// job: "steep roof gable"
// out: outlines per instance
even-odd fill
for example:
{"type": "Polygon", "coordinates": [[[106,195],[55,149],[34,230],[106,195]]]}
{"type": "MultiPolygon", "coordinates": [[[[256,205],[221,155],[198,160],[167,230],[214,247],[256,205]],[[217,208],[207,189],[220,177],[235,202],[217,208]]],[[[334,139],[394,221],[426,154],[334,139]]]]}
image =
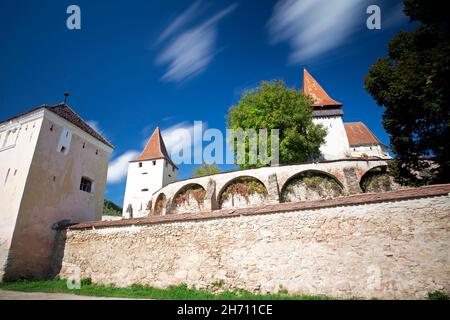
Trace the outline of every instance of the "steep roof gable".
{"type": "Polygon", "coordinates": [[[163,158],[170,162],[170,163],[176,167],[173,163],[169,156],[161,134],[159,127],[157,127],[154,131],[147,143],[144,149],[138,157],[133,161],[141,161],[159,159],[163,158]]]}
{"type": "Polygon", "coordinates": [[[303,80],[302,93],[309,96],[313,98],[314,102],[312,105],[314,107],[342,106],[342,104],[331,98],[315,79],[311,75],[306,69],[304,69],[303,76],[303,80]]]}

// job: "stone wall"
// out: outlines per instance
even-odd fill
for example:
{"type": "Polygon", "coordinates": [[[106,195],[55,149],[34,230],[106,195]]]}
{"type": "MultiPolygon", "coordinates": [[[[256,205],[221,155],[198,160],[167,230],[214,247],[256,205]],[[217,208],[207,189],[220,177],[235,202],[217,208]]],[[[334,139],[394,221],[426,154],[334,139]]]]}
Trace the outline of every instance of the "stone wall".
{"type": "MultiPolygon", "coordinates": [[[[388,159],[368,158],[350,159],[346,159],[339,160],[321,161],[310,163],[269,167],[265,167],[254,169],[239,170],[221,173],[208,176],[193,178],[184,180],[176,181],[167,185],[151,195],[143,202],[147,203],[151,201],[152,206],[152,210],[144,210],[138,215],[134,215],[134,217],[141,217],[151,214],[160,214],[183,213],[179,210],[174,209],[176,195],[184,188],[190,185],[197,185],[206,190],[206,194],[203,204],[204,210],[213,210],[221,208],[221,195],[228,186],[237,180],[244,178],[253,178],[260,182],[265,188],[268,194],[264,201],[258,200],[256,204],[262,202],[272,204],[282,201],[280,194],[287,186],[291,180],[300,174],[313,173],[326,176],[332,179],[341,186],[343,194],[353,194],[362,193],[360,185],[367,173],[376,168],[386,167],[388,159]],[[156,210],[157,199],[162,196],[166,197],[167,201],[165,210],[156,210]]],[[[245,202],[237,201],[235,206],[229,202],[225,202],[228,209],[230,207],[237,208],[243,205],[247,207],[254,205],[252,204],[247,205],[247,198],[245,202]]]]}
{"type": "Polygon", "coordinates": [[[425,298],[428,292],[438,290],[450,291],[450,184],[416,189],[402,190],[380,194],[366,194],[321,201],[282,204],[250,209],[213,211],[200,214],[171,215],[109,222],[94,222],[77,225],[64,232],[66,239],[60,242],[64,251],[60,277],[70,278],[74,269],[80,268],[82,277],[89,277],[96,283],[126,286],[137,283],[160,287],[183,283],[200,288],[208,287],[215,282],[224,282],[224,288],[241,288],[261,292],[277,292],[281,287],[293,294],[322,294],[337,297],[387,298],[425,298]]]}

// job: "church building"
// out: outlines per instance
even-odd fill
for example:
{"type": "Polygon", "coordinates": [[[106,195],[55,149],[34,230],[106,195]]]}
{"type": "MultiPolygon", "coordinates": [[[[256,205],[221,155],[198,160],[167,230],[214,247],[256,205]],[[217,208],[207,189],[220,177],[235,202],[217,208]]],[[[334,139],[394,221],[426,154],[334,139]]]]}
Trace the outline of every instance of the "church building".
{"type": "Polygon", "coordinates": [[[327,131],[324,145],[321,146],[322,160],[333,160],[356,157],[356,158],[365,157],[389,158],[387,147],[381,143],[377,137],[361,122],[343,123],[343,104],[331,98],[328,94],[310,74],[306,69],[304,69],[302,93],[309,96],[313,99],[313,122],[317,124],[322,124],[327,131]]]}

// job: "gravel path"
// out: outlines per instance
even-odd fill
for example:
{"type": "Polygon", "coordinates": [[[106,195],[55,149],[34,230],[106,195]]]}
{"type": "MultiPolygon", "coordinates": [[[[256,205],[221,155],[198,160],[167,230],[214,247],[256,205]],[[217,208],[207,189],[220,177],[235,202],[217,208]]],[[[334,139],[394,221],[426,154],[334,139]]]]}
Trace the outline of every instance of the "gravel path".
{"type": "Polygon", "coordinates": [[[131,300],[133,299],[119,298],[100,297],[84,296],[71,294],[57,293],[32,292],[24,292],[4,290],[0,290],[0,300],[131,300]]]}

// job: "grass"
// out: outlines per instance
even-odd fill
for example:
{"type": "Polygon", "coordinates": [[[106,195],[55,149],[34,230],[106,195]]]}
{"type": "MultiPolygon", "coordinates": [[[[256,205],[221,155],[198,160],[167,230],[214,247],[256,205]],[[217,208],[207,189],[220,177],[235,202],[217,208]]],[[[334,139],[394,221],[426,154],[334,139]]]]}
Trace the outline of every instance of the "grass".
{"type": "Polygon", "coordinates": [[[81,289],[67,289],[66,280],[55,279],[42,281],[22,280],[11,282],[0,282],[0,289],[16,291],[29,292],[63,293],[90,296],[107,297],[138,298],[157,299],[198,300],[329,300],[334,298],[323,296],[295,295],[287,295],[286,290],[282,290],[277,294],[255,294],[241,289],[237,289],[232,291],[225,291],[217,294],[203,289],[188,288],[185,284],[174,286],[170,286],[165,289],[161,289],[148,286],[136,285],[126,288],[120,288],[111,286],[92,284],[89,278],[81,280],[81,289]]]}

